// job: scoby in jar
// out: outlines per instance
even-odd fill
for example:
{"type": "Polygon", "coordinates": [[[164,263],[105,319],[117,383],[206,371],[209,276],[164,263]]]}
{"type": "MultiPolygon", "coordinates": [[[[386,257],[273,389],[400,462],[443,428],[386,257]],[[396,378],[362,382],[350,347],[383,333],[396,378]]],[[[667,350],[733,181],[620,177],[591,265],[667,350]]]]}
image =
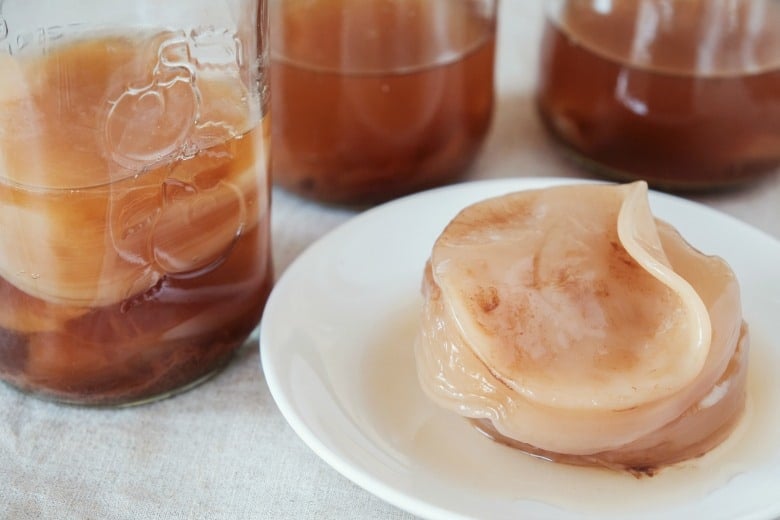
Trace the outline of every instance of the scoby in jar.
{"type": "Polygon", "coordinates": [[[722,259],[704,255],[687,244],[671,225],[652,217],[644,181],[623,185],[574,185],[514,193],[482,201],[462,210],[436,240],[423,277],[424,310],[416,350],[419,379],[427,395],[438,404],[472,420],[479,429],[498,441],[559,462],[624,469],[650,475],[660,467],[704,454],[722,442],[737,424],[745,405],[749,334],[742,318],[739,285],[733,272],[722,259]]]}

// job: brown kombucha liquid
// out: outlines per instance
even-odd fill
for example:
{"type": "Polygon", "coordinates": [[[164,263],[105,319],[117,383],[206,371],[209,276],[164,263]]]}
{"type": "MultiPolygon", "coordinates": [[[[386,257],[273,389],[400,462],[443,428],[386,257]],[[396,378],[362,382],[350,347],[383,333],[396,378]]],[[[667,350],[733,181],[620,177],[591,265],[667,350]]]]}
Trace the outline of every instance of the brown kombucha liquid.
{"type": "Polygon", "coordinates": [[[543,120],[553,135],[599,173],[623,179],[643,178],[660,188],[693,189],[738,184],[776,170],[780,164],[780,2],[766,2],[758,27],[749,2],[738,3],[727,33],[714,33],[706,15],[715,4],[697,0],[672,3],[673,17],[662,17],[651,39],[643,34],[642,2],[618,0],[609,13],[598,13],[584,2],[570,2],[559,23],[548,22],[544,38],[538,102],[543,120]]]}
{"type": "Polygon", "coordinates": [[[183,41],[171,33],[125,37],[112,36],[67,43],[42,55],[12,61],[0,56],[0,123],[0,378],[23,390],[59,401],[95,405],[133,404],[163,396],[201,380],[223,365],[257,325],[273,279],[270,253],[268,156],[269,120],[250,108],[246,90],[232,70],[207,67],[198,79],[196,96],[188,69],[173,64],[183,53],[183,41]]]}
{"type": "Polygon", "coordinates": [[[371,203],[450,181],[462,175],[477,155],[490,124],[493,102],[494,22],[467,2],[444,0],[317,0],[304,2],[292,0],[276,8],[272,47],[273,159],[274,181],[293,192],[322,201],[341,203],[371,203]]]}

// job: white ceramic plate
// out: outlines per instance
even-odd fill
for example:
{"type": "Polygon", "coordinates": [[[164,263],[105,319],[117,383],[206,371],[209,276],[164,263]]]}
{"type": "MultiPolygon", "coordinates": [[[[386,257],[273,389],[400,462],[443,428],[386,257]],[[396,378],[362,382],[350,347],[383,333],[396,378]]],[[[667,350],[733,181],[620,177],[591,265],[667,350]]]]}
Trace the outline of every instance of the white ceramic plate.
{"type": "Polygon", "coordinates": [[[429,403],[418,386],[412,352],[421,298],[419,292],[422,270],[432,244],[447,222],[467,204],[508,192],[582,181],[562,179],[506,179],[457,185],[403,198],[363,213],[316,242],[293,263],[278,282],[266,309],[261,330],[262,364],[271,393],[295,432],[324,460],[355,483],[404,510],[427,518],[647,518],[770,519],[780,514],[780,376],[780,278],[780,242],[736,220],[701,205],[666,195],[651,193],[653,213],[675,225],[692,244],[703,251],[724,257],[736,271],[742,285],[745,315],[752,332],[749,401],[747,415],[729,441],[701,459],[666,469],[654,478],[636,479],[626,474],[591,468],[576,468],[535,459],[482,437],[464,420],[429,403]]]}

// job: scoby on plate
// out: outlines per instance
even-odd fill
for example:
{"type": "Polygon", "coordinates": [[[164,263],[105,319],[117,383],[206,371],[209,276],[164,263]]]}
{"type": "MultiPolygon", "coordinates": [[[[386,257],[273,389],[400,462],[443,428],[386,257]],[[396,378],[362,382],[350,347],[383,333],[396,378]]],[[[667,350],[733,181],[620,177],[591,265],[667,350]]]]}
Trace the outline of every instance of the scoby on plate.
{"type": "Polygon", "coordinates": [[[644,181],[624,185],[584,184],[513,193],[479,202],[462,210],[437,238],[423,276],[424,311],[416,346],[419,380],[427,395],[438,404],[472,420],[479,429],[496,440],[554,461],[629,470],[636,474],[652,474],[660,467],[703,455],[727,438],[744,410],[749,339],[742,315],[738,282],[729,266],[720,258],[704,255],[687,244],[674,228],[652,216],[644,181]]]}

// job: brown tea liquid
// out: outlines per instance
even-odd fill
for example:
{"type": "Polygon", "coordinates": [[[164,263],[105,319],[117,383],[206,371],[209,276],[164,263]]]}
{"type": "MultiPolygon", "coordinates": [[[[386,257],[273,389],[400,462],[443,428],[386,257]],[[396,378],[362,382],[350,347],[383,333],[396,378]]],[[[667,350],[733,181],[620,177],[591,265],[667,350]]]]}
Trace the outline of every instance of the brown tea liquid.
{"type": "Polygon", "coordinates": [[[716,3],[700,1],[671,2],[673,11],[641,14],[642,1],[613,1],[611,13],[599,13],[585,2],[570,2],[562,14],[560,24],[548,22],[544,38],[538,102],[542,118],[549,130],[588,165],[605,175],[623,179],[641,178],[665,188],[698,188],[738,184],[780,167],[780,2],[767,2],[765,12],[753,13],[749,2],[738,3],[727,32],[714,32],[711,18],[706,16],[716,3]]]}
{"type": "Polygon", "coordinates": [[[272,46],[273,160],[274,180],[281,186],[308,197],[336,203],[371,203],[449,181],[464,173],[477,154],[491,121],[493,99],[494,23],[469,2],[445,0],[317,0],[304,2],[292,0],[276,6],[272,46]]]}
{"type": "Polygon", "coordinates": [[[186,56],[184,40],[172,34],[92,39],[68,43],[43,55],[13,61],[0,55],[3,87],[0,98],[0,378],[21,389],[60,401],[107,406],[139,402],[161,396],[202,379],[224,364],[256,326],[273,281],[270,257],[267,151],[271,128],[247,103],[247,92],[232,69],[205,68],[196,83],[176,60],[186,56]],[[190,145],[170,156],[186,139],[190,145]]]}

